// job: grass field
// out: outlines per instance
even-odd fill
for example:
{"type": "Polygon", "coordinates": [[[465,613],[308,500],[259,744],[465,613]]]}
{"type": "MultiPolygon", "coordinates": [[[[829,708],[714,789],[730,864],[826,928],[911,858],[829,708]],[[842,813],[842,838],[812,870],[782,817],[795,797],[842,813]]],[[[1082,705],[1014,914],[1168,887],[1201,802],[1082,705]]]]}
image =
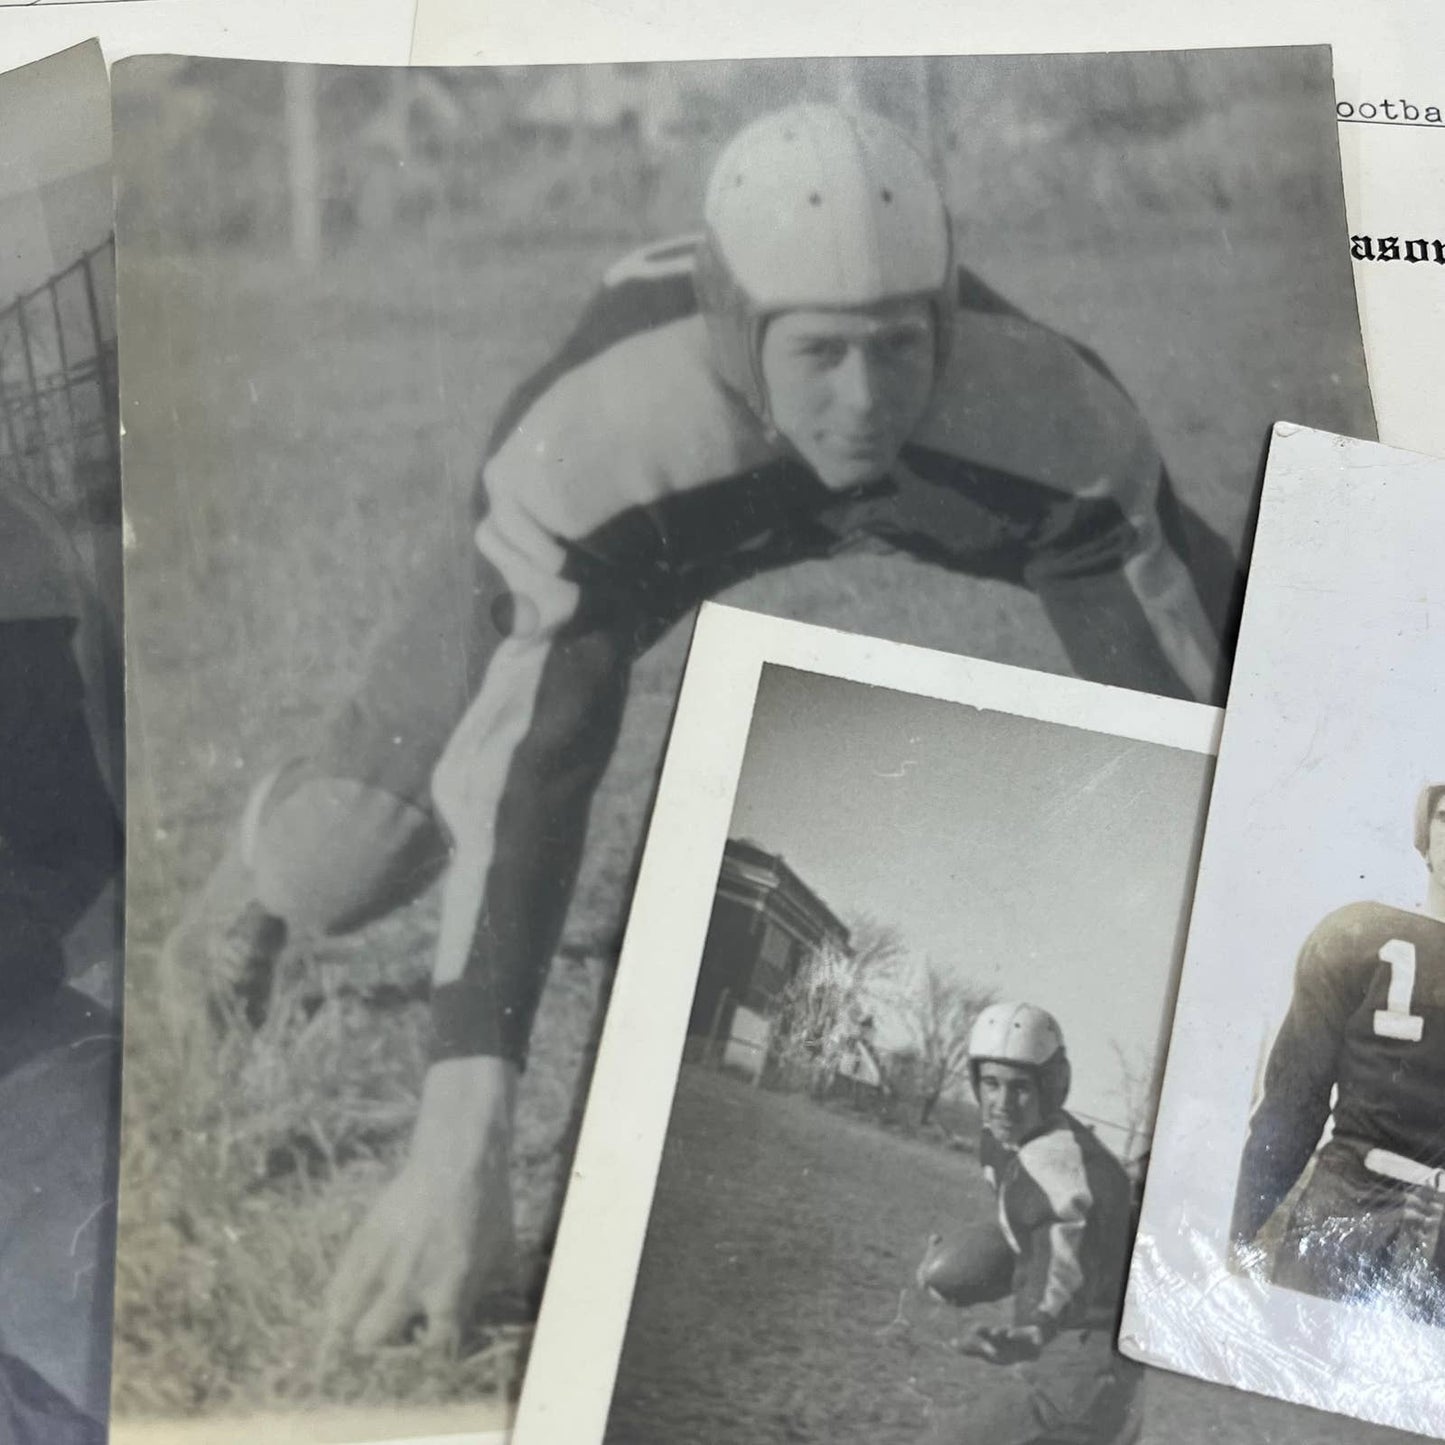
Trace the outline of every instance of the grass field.
{"type": "MultiPolygon", "coordinates": [[[[890,1445],[919,1438],[932,1407],[967,1409],[998,1368],[954,1354],[946,1345],[969,1322],[1000,1317],[1001,1305],[968,1314],[909,1295],[905,1309],[915,1328],[902,1344],[881,1338],[930,1232],[964,1228],[991,1213],[992,1200],[972,1156],[948,1153],[792,1096],[768,1094],[725,1074],[687,1065],[681,1074],[608,1428],[608,1445],[787,1445],[801,1441],[843,1445],[890,1445]]],[[[1153,1370],[1145,1377],[1146,1441],[1180,1445],[1361,1445],[1412,1438],[1153,1370]]]]}
{"type": "MultiPolygon", "coordinates": [[[[190,250],[128,212],[121,193],[131,811],[123,1216],[116,1327],[116,1409],[122,1417],[196,1415],[252,1409],[507,1398],[528,1340],[525,1321],[488,1328],[459,1363],[399,1350],[374,1361],[316,1359],[320,1293],[350,1229],[401,1157],[420,1082],[434,900],[426,899],[359,937],[305,948],[285,1008],[254,1044],[228,1039],[205,1079],[181,1078],[157,1027],[153,957],[183,898],[213,863],[253,781],[355,683],[371,633],[393,611],[440,535],[455,528],[485,436],[508,391],[555,348],[600,274],[638,238],[587,232],[512,237],[455,227],[379,238],[312,272],[246,250],[190,250]]],[[[1267,427],[1279,415],[1349,431],[1368,424],[1358,388],[1317,361],[1344,353],[1340,323],[1315,305],[1319,251],[1299,252],[1275,212],[1217,212],[1201,199],[1184,224],[1143,202],[1126,216],[1090,197],[1087,229],[1070,232],[1071,211],[1030,198],[1029,226],[1014,228],[1002,170],[989,209],[964,227],[968,260],[1027,309],[1099,347],[1152,422],[1184,497],[1234,539],[1245,529],[1267,427]]],[[[680,626],[637,667],[621,743],[599,795],[564,956],[548,985],[522,1099],[515,1193],[533,1283],[541,1280],[592,1037],[687,640],[680,626]]],[[[949,576],[903,558],[859,554],[762,578],[729,594],[740,605],[1060,671],[1066,663],[1034,600],[993,583],[949,576]]],[[[1222,149],[1217,128],[1157,142],[1159,173],[1188,188],[1191,157],[1222,149]]],[[[913,1249],[921,1227],[903,1218],[877,1249],[913,1249]]],[[[881,1285],[899,1258],[878,1254],[873,1278],[881,1285]]],[[[145,128],[122,127],[123,145],[144,147],[145,128]]],[[[906,1391],[895,1402],[901,1427],[914,1418],[906,1391]]],[[[919,1176],[955,1167],[930,1155],[919,1176]]],[[[1086,137],[1080,166],[1100,148],[1086,137]]]]}
{"type": "MultiPolygon", "coordinates": [[[[569,324],[584,287],[549,289],[542,281],[596,274],[616,247],[596,243],[508,257],[501,291],[437,321],[427,296],[386,293],[383,282],[399,275],[393,255],[348,270],[346,295],[290,294],[272,267],[238,268],[219,292],[204,271],[134,265],[127,321],[164,329],[174,311],[192,328],[144,391],[165,397],[178,425],[129,425],[129,524],[131,857],[122,1257],[116,1337],[117,1410],[140,1414],[205,1413],[242,1404],[446,1399],[495,1391],[515,1376],[516,1330],[456,1370],[419,1361],[383,1373],[344,1365],[320,1372],[310,1357],[320,1285],[378,1181],[399,1162],[421,1077],[424,1006],[405,997],[427,976],[435,900],[428,899],[356,939],[319,944],[300,960],[306,990],[390,988],[386,1009],[339,997],[312,1019],[282,1016],[252,1050],[232,1040],[208,1088],[178,1078],[157,1026],[151,967],[163,933],[215,857],[252,781],[282,747],[304,745],[308,729],[358,674],[367,641],[467,489],[480,436],[507,388],[569,324]],[[219,334],[228,345],[202,362],[196,350],[219,334]]],[[[1058,669],[1066,665],[1034,602],[987,583],[948,578],[906,559],[862,555],[798,568],[738,589],[730,599],[769,610],[1058,669]]],[[[578,959],[612,956],[688,634],[679,627],[637,669],[620,745],[595,806],[587,859],[567,935],[578,959]]],[[[518,1189],[519,1224],[539,1269],[557,1195],[605,970],[574,960],[553,971],[523,1092],[518,1189]]]]}

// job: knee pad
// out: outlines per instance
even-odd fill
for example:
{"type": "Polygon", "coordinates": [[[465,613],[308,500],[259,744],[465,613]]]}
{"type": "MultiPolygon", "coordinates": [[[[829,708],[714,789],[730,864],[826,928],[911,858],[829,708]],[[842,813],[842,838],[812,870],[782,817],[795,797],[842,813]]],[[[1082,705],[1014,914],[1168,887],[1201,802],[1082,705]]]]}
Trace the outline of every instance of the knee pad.
{"type": "Polygon", "coordinates": [[[431,813],[384,790],[355,780],[318,776],[300,765],[269,774],[252,796],[242,821],[242,854],[255,882],[255,897],[262,907],[294,928],[328,934],[347,933],[411,901],[434,880],[446,862],[447,846],[431,813]]]}

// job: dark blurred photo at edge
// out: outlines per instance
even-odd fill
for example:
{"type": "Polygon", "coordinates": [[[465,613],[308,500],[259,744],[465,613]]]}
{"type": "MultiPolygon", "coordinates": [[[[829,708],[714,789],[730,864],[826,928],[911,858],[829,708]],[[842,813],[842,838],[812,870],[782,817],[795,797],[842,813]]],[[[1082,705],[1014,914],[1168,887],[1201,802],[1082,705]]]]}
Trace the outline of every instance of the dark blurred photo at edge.
{"type": "Polygon", "coordinates": [[[122,834],[121,549],[109,95],[101,49],[92,43],[0,77],[0,1159],[0,1437],[10,1445],[100,1445],[107,1413],[118,1095],[122,834]]]}

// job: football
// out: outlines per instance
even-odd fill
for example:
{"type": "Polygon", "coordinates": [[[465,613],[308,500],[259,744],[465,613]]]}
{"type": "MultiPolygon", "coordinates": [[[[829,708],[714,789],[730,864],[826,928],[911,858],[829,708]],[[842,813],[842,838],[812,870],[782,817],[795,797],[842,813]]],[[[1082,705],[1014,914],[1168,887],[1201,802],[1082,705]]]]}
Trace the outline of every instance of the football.
{"type": "Polygon", "coordinates": [[[931,1237],[915,1276],[918,1286],[953,1306],[965,1307],[1001,1299],[1011,1292],[1016,1258],[998,1224],[989,1222],[947,1239],[937,1233],[931,1237]]]}

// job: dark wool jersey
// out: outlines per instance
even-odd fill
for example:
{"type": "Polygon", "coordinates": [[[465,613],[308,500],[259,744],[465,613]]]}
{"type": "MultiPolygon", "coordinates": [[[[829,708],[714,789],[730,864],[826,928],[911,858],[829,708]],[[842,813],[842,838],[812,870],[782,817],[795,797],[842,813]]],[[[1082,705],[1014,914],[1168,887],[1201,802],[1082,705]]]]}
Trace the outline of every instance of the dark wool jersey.
{"type": "Polygon", "coordinates": [[[1128,1178],[1119,1162],[1089,1129],[1065,1111],[1015,1152],[1000,1145],[986,1129],[981,1136],[980,1159],[987,1179],[997,1194],[999,1223],[1017,1258],[1013,1288],[1016,1324],[1043,1323],[1061,1328],[1112,1328],[1116,1322],[1130,1248],[1132,1196],[1128,1178]]]}
{"type": "Polygon", "coordinates": [[[456,844],[449,894],[473,914],[474,943],[463,967],[446,961],[457,929],[445,930],[436,973],[439,1056],[497,1051],[519,1058],[576,872],[590,799],[615,738],[632,660],[689,609],[734,581],[873,539],[955,572],[1004,580],[1036,593],[1081,677],[1184,698],[1217,698],[1226,678],[1221,643],[1239,579],[1229,548],[1175,498],[1149,431],[1132,402],[1095,357],[1017,311],[963,271],[950,356],[926,413],[888,476],[849,494],[832,493],[718,378],[692,284],[693,241],[684,239],[647,249],[616,267],[555,359],[519,389],[499,420],[480,476],[475,534],[483,650],[478,689],[431,778],[431,797],[456,844]]]}
{"type": "Polygon", "coordinates": [[[828,554],[865,533],[943,567],[1015,583],[1038,593],[1080,676],[1167,695],[1208,699],[1223,685],[1218,632],[1238,578],[1228,547],[1175,499],[1153,439],[1133,403],[1093,355],[1021,314],[962,270],[954,345],[930,407],[888,479],[851,497],[832,493],[717,378],[691,283],[692,245],[682,240],[646,250],[616,266],[558,356],[518,390],[496,426],[479,492],[478,544],[539,626],[561,628],[620,608],[646,616],[657,632],[728,583],[796,560],[828,554]]]}
{"type": "Polygon", "coordinates": [[[1333,1138],[1368,1149],[1384,1149],[1433,1168],[1445,1162],[1445,922],[1378,903],[1356,903],[1330,914],[1307,939],[1297,963],[1292,1001],[1268,1060],[1262,1098],[1252,1117],[1237,1190],[1232,1232],[1239,1241],[1249,1243],[1293,1186],[1315,1150],[1333,1111],[1333,1138]]]}

